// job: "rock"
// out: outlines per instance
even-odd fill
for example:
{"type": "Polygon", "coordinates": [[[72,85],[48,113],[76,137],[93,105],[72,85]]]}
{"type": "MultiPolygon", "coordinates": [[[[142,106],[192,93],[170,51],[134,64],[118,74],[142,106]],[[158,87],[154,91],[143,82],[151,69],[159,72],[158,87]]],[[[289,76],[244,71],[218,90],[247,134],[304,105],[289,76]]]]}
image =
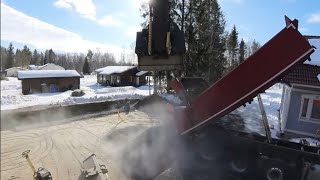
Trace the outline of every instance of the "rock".
{"type": "Polygon", "coordinates": [[[71,95],[73,97],[79,97],[84,95],[85,93],[84,94],[83,90],[77,89],[73,91],[71,95]]]}

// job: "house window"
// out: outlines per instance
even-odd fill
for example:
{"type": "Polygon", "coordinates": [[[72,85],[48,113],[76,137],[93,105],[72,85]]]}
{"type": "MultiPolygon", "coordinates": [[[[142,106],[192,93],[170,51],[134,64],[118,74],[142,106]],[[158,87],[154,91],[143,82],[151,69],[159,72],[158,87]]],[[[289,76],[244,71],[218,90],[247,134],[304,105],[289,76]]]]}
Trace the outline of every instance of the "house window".
{"type": "Polygon", "coordinates": [[[320,120],[320,100],[313,100],[313,104],[311,114],[311,118],[314,119],[320,120]]]}
{"type": "Polygon", "coordinates": [[[301,110],[300,115],[300,119],[304,121],[308,121],[320,123],[320,96],[314,95],[303,95],[302,97],[301,110]]]}

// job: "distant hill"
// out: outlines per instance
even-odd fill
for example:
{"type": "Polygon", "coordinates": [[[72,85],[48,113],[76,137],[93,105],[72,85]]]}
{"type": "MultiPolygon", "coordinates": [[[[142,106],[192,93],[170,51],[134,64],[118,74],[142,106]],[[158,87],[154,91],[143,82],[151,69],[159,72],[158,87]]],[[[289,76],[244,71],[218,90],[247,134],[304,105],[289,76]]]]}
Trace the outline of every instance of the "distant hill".
{"type": "Polygon", "coordinates": [[[19,42],[11,41],[1,40],[1,45],[2,47],[6,47],[7,48],[11,42],[12,42],[13,46],[15,49],[16,51],[17,47],[19,49],[23,49],[23,46],[26,45],[27,45],[29,49],[33,51],[35,48],[36,47],[31,44],[25,43],[23,43],[19,42]]]}

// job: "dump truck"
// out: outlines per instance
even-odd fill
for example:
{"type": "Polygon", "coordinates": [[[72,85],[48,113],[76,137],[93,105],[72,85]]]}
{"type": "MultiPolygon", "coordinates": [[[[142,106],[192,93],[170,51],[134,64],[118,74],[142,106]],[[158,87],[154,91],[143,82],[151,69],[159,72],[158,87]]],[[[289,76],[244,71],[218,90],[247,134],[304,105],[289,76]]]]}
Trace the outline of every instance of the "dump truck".
{"type": "MultiPolygon", "coordinates": [[[[148,148],[138,155],[133,152],[127,154],[125,158],[134,168],[125,172],[134,179],[153,179],[166,170],[173,167],[181,179],[249,179],[274,180],[278,179],[289,180],[313,180],[320,179],[320,146],[310,146],[304,143],[296,143],[280,138],[273,138],[270,131],[266,114],[260,95],[277,82],[282,82],[282,78],[298,65],[308,60],[315,49],[298,30],[298,20],[285,17],[286,26],[257,51],[238,66],[211,86],[206,87],[195,95],[190,93],[194,87],[187,84],[185,78],[178,77],[170,83],[170,86],[181,99],[183,103],[176,107],[173,115],[176,127],[171,137],[167,138],[162,151],[158,150],[159,141],[156,137],[159,130],[153,129],[145,133],[142,141],[146,142],[148,148]],[[262,118],[256,121],[262,121],[265,129],[265,137],[259,134],[229,129],[216,122],[221,119],[227,119],[231,121],[239,117],[231,116],[229,113],[241,106],[251,102],[254,97],[258,97],[262,118]]],[[[172,36],[168,39],[170,32],[170,25],[166,26],[159,34],[155,34],[153,27],[158,23],[150,21],[147,29],[137,34],[137,43],[143,42],[136,49],[139,66],[148,70],[160,70],[151,67],[157,65],[170,68],[165,70],[172,70],[170,65],[177,63],[176,59],[181,59],[182,55],[178,53],[172,55],[167,51],[170,38],[174,40],[172,36]],[[162,41],[155,42],[155,36],[162,41]],[[161,54],[158,54],[157,48],[161,50],[161,54]],[[160,57],[165,60],[156,60],[160,57]],[[162,54],[167,52],[166,57],[162,54]],[[153,47],[157,50],[152,51],[153,47]]],[[[159,11],[165,9],[163,16],[167,16],[168,10],[164,6],[169,1],[162,1],[158,7],[153,4],[153,11],[159,11]]],[[[150,20],[159,18],[153,18],[151,13],[150,20]]],[[[180,48],[185,48],[184,46],[176,45],[180,48]]],[[[167,25],[171,20],[167,18],[167,25]]],[[[180,43],[175,44],[184,43],[184,39],[180,43]]]]}

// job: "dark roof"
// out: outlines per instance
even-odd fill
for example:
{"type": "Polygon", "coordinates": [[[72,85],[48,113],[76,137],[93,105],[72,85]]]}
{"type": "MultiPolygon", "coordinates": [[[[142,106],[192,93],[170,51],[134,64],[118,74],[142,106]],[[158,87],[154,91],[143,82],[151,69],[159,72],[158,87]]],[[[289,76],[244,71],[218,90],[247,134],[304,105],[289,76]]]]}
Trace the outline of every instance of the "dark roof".
{"type": "Polygon", "coordinates": [[[293,84],[297,84],[315,86],[319,86],[320,88],[320,82],[318,78],[317,77],[320,73],[320,66],[307,64],[303,64],[296,66],[290,73],[283,78],[286,82],[293,84]]]}

